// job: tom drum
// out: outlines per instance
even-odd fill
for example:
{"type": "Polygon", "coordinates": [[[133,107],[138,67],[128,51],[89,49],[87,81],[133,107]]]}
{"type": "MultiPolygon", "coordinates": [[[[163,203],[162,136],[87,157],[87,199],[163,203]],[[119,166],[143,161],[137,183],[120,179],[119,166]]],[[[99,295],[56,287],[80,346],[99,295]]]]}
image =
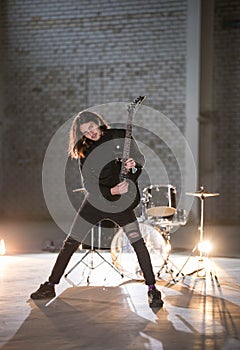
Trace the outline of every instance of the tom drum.
{"type": "Polygon", "coordinates": [[[143,195],[145,199],[146,207],[146,211],[147,215],[161,217],[165,218],[171,217],[175,214],[176,210],[176,188],[171,185],[153,185],[146,187],[143,191],[143,195]]]}

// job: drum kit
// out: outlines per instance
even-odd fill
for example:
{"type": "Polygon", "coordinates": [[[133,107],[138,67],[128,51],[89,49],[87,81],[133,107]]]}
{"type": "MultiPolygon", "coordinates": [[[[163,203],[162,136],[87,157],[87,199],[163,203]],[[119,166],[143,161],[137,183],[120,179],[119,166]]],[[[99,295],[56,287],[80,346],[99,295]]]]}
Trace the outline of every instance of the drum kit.
{"type": "MultiPolygon", "coordinates": [[[[162,274],[170,274],[174,283],[175,283],[186,276],[181,272],[198,246],[194,247],[191,254],[187,259],[183,266],[179,269],[170,259],[171,247],[171,231],[181,226],[186,225],[187,219],[186,210],[177,208],[176,187],[169,184],[165,185],[158,184],[149,186],[144,188],[140,204],[141,208],[141,214],[138,220],[141,232],[149,252],[156,277],[162,278],[162,274]]],[[[102,257],[102,259],[114,268],[122,276],[133,278],[142,278],[142,273],[138,263],[136,255],[122,228],[119,228],[113,236],[110,246],[110,250],[112,261],[112,265],[102,257]]],[[[200,199],[201,203],[200,228],[200,238],[199,243],[203,242],[203,229],[204,207],[204,200],[209,197],[219,196],[219,193],[211,193],[207,191],[201,186],[199,191],[193,192],[186,192],[186,195],[194,196],[200,199]]],[[[84,188],[74,190],[74,192],[85,192],[84,188]]],[[[200,260],[203,254],[200,252],[200,260]]],[[[191,273],[192,274],[199,271],[197,270],[191,273]]],[[[217,281],[216,273],[214,276],[217,281]]],[[[84,261],[81,258],[80,262],[84,261]]],[[[93,248],[92,250],[97,251],[93,248]]]]}
{"type": "MultiPolygon", "coordinates": [[[[160,278],[162,272],[169,274],[174,278],[173,273],[174,273],[173,268],[177,269],[177,267],[170,259],[171,246],[170,241],[172,229],[181,225],[185,225],[187,221],[186,210],[182,209],[177,209],[176,189],[177,188],[169,184],[167,185],[152,185],[144,188],[141,200],[141,215],[138,219],[141,232],[151,257],[155,275],[160,278]]],[[[112,260],[115,266],[125,275],[132,276],[134,275],[141,276],[141,271],[131,246],[127,238],[122,229],[119,229],[112,240],[111,249],[112,260]]]]}
{"type": "MultiPolygon", "coordinates": [[[[141,232],[150,254],[155,275],[159,278],[162,278],[162,274],[170,274],[174,283],[178,282],[179,276],[184,279],[185,275],[181,272],[198,246],[193,248],[192,252],[184,264],[180,269],[170,260],[171,246],[170,242],[172,229],[187,224],[187,219],[186,210],[182,209],[177,209],[176,188],[169,184],[167,185],[152,185],[144,188],[141,200],[141,215],[138,219],[141,232]]],[[[121,228],[115,235],[112,241],[111,248],[111,252],[113,264],[125,275],[133,276],[136,275],[141,277],[141,271],[131,246],[127,238],[121,228]]],[[[203,228],[204,206],[204,200],[209,197],[219,196],[219,193],[211,193],[207,191],[201,186],[199,191],[193,192],[186,192],[186,194],[200,199],[201,203],[200,228],[200,236],[199,243],[203,242],[203,228]]],[[[199,259],[203,258],[201,251],[199,259]]],[[[213,275],[218,283],[216,274],[213,275]]],[[[192,274],[199,271],[197,270],[191,273],[192,274]]]]}

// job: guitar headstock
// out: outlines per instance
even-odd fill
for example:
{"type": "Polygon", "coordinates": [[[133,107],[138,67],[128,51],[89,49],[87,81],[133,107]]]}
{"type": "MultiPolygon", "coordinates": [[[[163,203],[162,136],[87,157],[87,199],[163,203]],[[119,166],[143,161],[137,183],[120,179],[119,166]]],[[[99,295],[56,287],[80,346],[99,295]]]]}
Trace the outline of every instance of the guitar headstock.
{"type": "Polygon", "coordinates": [[[129,105],[127,111],[128,109],[128,112],[132,114],[137,111],[137,110],[143,102],[145,100],[146,96],[140,96],[138,97],[129,105]]]}

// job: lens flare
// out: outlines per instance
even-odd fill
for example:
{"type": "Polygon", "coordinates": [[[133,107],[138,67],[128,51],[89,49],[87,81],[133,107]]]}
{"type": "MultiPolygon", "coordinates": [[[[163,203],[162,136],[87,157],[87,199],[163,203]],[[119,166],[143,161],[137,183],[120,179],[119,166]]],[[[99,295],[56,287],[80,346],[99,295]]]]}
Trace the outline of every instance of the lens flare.
{"type": "Polygon", "coordinates": [[[6,250],[5,243],[3,239],[1,239],[0,242],[0,255],[5,255],[6,254],[6,250]]]}
{"type": "Polygon", "coordinates": [[[199,242],[198,245],[198,249],[201,253],[208,254],[209,254],[212,249],[212,245],[211,242],[207,241],[201,241],[203,242],[199,242]]]}

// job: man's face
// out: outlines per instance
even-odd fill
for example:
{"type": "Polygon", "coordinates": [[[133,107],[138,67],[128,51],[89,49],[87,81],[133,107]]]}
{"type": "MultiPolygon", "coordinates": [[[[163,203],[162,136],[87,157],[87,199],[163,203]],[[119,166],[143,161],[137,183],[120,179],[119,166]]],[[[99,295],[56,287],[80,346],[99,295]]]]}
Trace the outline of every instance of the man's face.
{"type": "Polygon", "coordinates": [[[85,137],[94,141],[96,141],[100,139],[101,137],[101,132],[100,127],[94,122],[92,121],[87,123],[81,124],[80,129],[80,130],[85,137]]]}

